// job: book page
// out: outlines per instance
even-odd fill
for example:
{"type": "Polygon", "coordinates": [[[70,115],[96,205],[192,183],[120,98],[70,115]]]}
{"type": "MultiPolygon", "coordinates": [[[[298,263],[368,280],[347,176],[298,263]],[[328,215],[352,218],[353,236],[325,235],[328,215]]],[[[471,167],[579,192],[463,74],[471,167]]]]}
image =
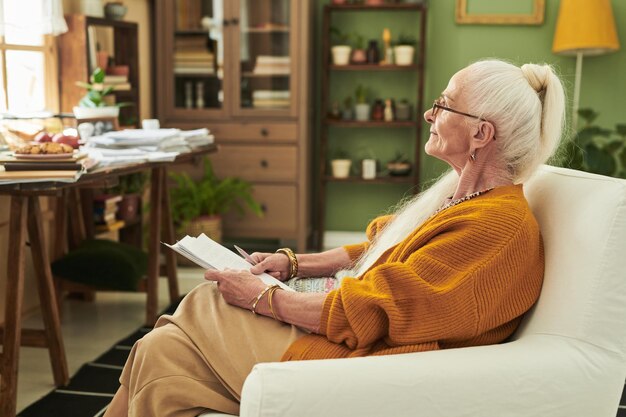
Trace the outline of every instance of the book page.
{"type": "MultiPolygon", "coordinates": [[[[216,269],[221,271],[227,268],[232,269],[248,271],[252,265],[238,255],[218,243],[214,241],[204,234],[200,234],[197,238],[186,236],[175,244],[171,245],[164,243],[168,247],[202,267],[206,269],[216,269]]],[[[288,291],[294,291],[293,289],[277,279],[266,273],[255,275],[263,282],[268,285],[275,284],[288,291]]]]}

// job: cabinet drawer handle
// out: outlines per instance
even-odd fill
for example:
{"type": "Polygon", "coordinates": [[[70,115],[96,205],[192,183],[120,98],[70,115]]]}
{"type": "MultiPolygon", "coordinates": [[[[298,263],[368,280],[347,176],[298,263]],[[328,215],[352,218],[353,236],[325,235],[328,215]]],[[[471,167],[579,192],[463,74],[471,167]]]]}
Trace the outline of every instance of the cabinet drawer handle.
{"type": "Polygon", "coordinates": [[[228,26],[230,23],[231,22],[227,19],[223,19],[223,26],[228,26]]]}
{"type": "Polygon", "coordinates": [[[262,128],[260,132],[262,136],[267,137],[269,133],[268,129],[264,128],[262,128]]]}
{"type": "Polygon", "coordinates": [[[262,166],[260,167],[266,168],[270,165],[269,164],[267,160],[261,160],[260,165],[262,166]]]}
{"type": "Polygon", "coordinates": [[[261,204],[260,207],[262,212],[264,213],[268,212],[266,211],[268,210],[266,205],[265,204],[261,204]]]}
{"type": "Polygon", "coordinates": [[[239,19],[238,18],[235,18],[231,19],[231,24],[236,25],[240,24],[239,23],[239,19]]]}

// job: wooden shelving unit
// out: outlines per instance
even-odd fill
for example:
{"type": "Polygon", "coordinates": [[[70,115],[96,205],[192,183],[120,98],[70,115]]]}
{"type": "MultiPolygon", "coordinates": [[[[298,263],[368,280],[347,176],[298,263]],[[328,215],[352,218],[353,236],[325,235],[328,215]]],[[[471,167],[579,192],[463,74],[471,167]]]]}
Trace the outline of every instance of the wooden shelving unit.
{"type": "Polygon", "coordinates": [[[407,189],[417,189],[419,182],[420,161],[423,102],[427,4],[387,4],[376,6],[348,4],[324,6],[322,34],[322,90],[321,105],[322,117],[320,130],[319,163],[319,196],[316,207],[316,245],[319,251],[323,246],[323,238],[325,227],[327,183],[345,184],[407,184],[407,189]],[[404,13],[411,12],[415,13],[419,34],[419,42],[416,48],[415,64],[405,66],[373,64],[352,64],[340,66],[332,64],[330,57],[331,44],[330,40],[331,18],[334,13],[353,13],[355,19],[360,18],[356,12],[376,12],[378,11],[395,11],[404,13]],[[386,74],[395,72],[415,74],[417,90],[412,98],[415,105],[412,120],[387,122],[381,121],[362,121],[331,119],[324,117],[330,108],[330,103],[337,100],[330,91],[330,80],[333,75],[348,72],[360,73],[367,72],[386,74]],[[407,176],[398,176],[380,175],[374,179],[368,180],[353,176],[342,179],[332,177],[328,171],[329,159],[328,154],[330,141],[340,141],[345,129],[382,129],[380,128],[406,129],[407,140],[414,142],[413,167],[411,174],[407,176]]]}
{"type": "Polygon", "coordinates": [[[108,51],[114,57],[116,65],[125,65],[129,66],[128,82],[131,86],[130,90],[113,91],[117,102],[130,102],[134,105],[121,108],[119,120],[123,124],[139,125],[140,106],[139,97],[140,86],[139,81],[138,30],[138,24],[133,22],[112,20],[76,14],[64,16],[69,30],[58,38],[60,65],[60,103],[62,112],[71,112],[87,91],[77,86],[76,81],[89,82],[89,78],[95,67],[95,63],[90,60],[90,42],[92,45],[97,41],[90,38],[89,27],[106,28],[112,32],[112,50],[108,51]],[[133,123],[128,123],[129,119],[133,123]]]}
{"type": "MultiPolygon", "coordinates": [[[[209,0],[160,0],[154,3],[155,77],[154,108],[162,126],[187,129],[208,128],[215,137],[220,151],[209,157],[217,176],[221,178],[234,176],[252,182],[255,197],[265,210],[261,219],[248,210],[242,217],[235,212],[224,216],[223,233],[226,240],[246,239],[287,241],[286,246],[294,244],[299,252],[305,251],[313,231],[310,198],[311,116],[310,97],[313,78],[310,71],[313,0],[232,0],[216,2],[209,0]],[[208,31],[201,28],[202,16],[220,20],[220,27],[208,31]]],[[[180,167],[197,179],[203,172],[201,167],[180,167]]]]}

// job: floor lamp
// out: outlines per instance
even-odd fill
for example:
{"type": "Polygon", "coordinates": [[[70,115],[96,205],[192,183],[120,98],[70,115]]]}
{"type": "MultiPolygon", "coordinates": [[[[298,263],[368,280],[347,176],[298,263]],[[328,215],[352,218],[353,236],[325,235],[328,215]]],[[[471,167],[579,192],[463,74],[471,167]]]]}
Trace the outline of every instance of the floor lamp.
{"type": "Polygon", "coordinates": [[[619,44],[610,0],[561,0],[553,43],[553,53],[576,56],[576,67],[572,116],[572,127],[577,130],[579,100],[583,55],[599,55],[619,50],[619,44]]]}

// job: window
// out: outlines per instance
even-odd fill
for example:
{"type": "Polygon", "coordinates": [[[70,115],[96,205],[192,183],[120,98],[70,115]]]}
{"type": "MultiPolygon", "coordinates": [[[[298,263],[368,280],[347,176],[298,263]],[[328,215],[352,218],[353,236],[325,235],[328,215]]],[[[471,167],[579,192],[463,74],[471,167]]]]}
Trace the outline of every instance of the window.
{"type": "Polygon", "coordinates": [[[31,21],[40,21],[45,10],[41,6],[37,7],[38,0],[22,0],[18,1],[4,1],[4,34],[0,36],[0,112],[24,113],[37,112],[45,110],[58,111],[58,81],[55,40],[53,36],[34,34],[32,28],[20,27],[19,22],[31,21]]]}

